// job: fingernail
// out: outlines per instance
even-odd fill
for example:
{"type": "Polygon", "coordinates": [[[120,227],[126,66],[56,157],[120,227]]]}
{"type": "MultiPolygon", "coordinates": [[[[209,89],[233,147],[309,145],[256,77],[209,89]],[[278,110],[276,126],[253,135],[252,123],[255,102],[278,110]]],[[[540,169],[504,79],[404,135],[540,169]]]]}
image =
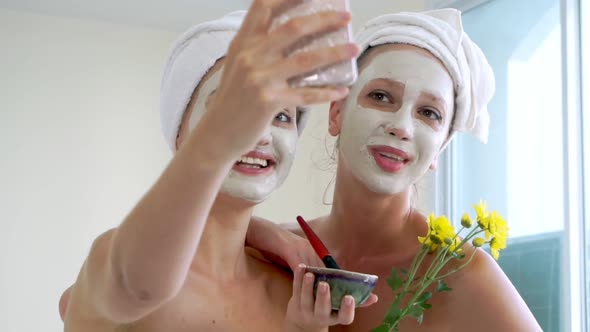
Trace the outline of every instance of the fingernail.
{"type": "Polygon", "coordinates": [[[304,264],[300,263],[298,266],[299,268],[303,269],[307,266],[304,264]]]}
{"type": "Polygon", "coordinates": [[[306,273],[305,276],[306,279],[309,280],[313,279],[313,277],[314,277],[312,273],[306,273]]]}
{"type": "Polygon", "coordinates": [[[349,52],[349,54],[353,55],[357,55],[359,51],[359,49],[358,45],[354,43],[349,43],[351,44],[348,44],[347,48],[349,52]]]}
{"type": "Polygon", "coordinates": [[[351,13],[347,11],[343,11],[339,13],[340,18],[343,20],[347,20],[351,18],[351,13]]]}
{"type": "Polygon", "coordinates": [[[319,285],[319,289],[321,293],[327,293],[328,289],[328,285],[324,282],[321,282],[319,285]]]}
{"type": "Polygon", "coordinates": [[[353,298],[352,297],[352,296],[347,295],[345,298],[345,304],[348,305],[352,305],[354,302],[353,298]]]}

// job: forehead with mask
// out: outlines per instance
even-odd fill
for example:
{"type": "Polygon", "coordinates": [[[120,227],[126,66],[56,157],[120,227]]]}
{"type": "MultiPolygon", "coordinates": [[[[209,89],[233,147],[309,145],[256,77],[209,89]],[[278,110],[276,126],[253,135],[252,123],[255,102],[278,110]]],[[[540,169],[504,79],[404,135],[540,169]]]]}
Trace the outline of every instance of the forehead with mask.
{"type": "Polygon", "coordinates": [[[339,106],[332,109],[333,122],[337,130],[332,130],[332,134],[339,134],[339,147],[342,161],[354,176],[366,185],[371,191],[384,194],[395,194],[407,190],[424,176],[429,168],[434,168],[441,149],[448,137],[454,114],[454,87],[452,78],[443,64],[431,53],[415,46],[399,44],[385,44],[368,49],[359,60],[359,78],[352,88],[348,97],[339,106]]]}
{"type": "MultiPolygon", "coordinates": [[[[290,170],[294,159],[298,137],[297,124],[297,113],[295,109],[285,109],[279,111],[258,142],[257,146],[237,160],[234,166],[222,184],[221,192],[230,196],[256,203],[263,201],[284,182],[290,170]]],[[[220,59],[206,74],[196,88],[182,120],[177,141],[177,148],[181,147],[183,141],[198,124],[215,94],[220,82],[224,60],[220,59]]],[[[210,144],[217,145],[213,140],[210,144]]],[[[220,150],[224,146],[217,146],[220,150]]],[[[240,112],[238,108],[235,112],[240,112]]]]}

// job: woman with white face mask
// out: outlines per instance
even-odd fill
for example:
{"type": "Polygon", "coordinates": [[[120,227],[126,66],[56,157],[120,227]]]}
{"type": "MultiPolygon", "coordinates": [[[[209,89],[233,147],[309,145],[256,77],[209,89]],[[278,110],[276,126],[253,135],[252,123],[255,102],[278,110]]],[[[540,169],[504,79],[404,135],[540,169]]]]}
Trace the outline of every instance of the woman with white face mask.
{"type": "MultiPolygon", "coordinates": [[[[395,296],[385,281],[390,276],[392,267],[408,270],[421,245],[416,238],[426,235],[428,228],[425,216],[412,206],[413,187],[429,170],[435,168],[439,155],[457,131],[468,132],[485,142],[487,138],[488,115],[486,107],[494,92],[494,76],[481,50],[462,31],[460,12],[448,9],[421,13],[403,13],[386,15],[373,19],[363,27],[356,38],[362,52],[359,58],[359,77],[346,99],[331,103],[329,119],[329,133],[338,138],[338,160],[332,209],[330,214],[310,221],[310,225],[324,242],[339,265],[344,269],[378,275],[380,280],[374,291],[379,297],[379,303],[358,311],[352,325],[331,327],[330,331],[368,331],[380,325],[395,296]]],[[[469,247],[467,251],[478,250],[468,266],[445,280],[454,291],[436,294],[430,301],[432,309],[426,311],[422,325],[411,319],[401,321],[400,331],[541,331],[529,309],[495,261],[482,250],[469,247]]],[[[295,278],[303,278],[299,299],[293,303],[308,303],[314,278],[312,274],[304,274],[304,267],[296,267],[302,254],[293,252],[294,245],[310,251],[300,240],[281,241],[291,237],[270,223],[258,220],[251,225],[247,239],[250,245],[279,256],[296,270],[295,278]],[[264,239],[280,239],[271,242],[264,239]]],[[[311,305],[294,307],[289,310],[305,313],[314,310],[311,305]]],[[[301,236],[294,226],[291,230],[301,236]]]]}
{"type": "MultiPolygon", "coordinates": [[[[304,37],[345,27],[351,21],[349,12],[326,12],[295,18],[269,32],[274,12],[296,2],[283,0],[254,0],[247,14],[239,12],[199,25],[183,34],[174,47],[167,62],[161,89],[162,123],[166,140],[174,152],[173,159],[154,184],[117,228],[110,230],[96,239],[74,285],[64,295],[61,306],[66,331],[108,332],[113,331],[284,331],[301,331],[299,327],[286,323],[285,309],[292,293],[292,279],[281,270],[248,254],[243,245],[254,206],[268,197],[283,181],[289,172],[302,123],[298,106],[325,102],[346,96],[348,89],[339,87],[291,88],[287,80],[322,67],[354,58],[359,50],[355,45],[341,45],[285,57],[286,50],[304,37]]],[[[331,317],[334,322],[350,322],[354,307],[353,303],[339,314],[331,317]]],[[[330,316],[331,310],[329,306],[323,310],[330,316]]]]}

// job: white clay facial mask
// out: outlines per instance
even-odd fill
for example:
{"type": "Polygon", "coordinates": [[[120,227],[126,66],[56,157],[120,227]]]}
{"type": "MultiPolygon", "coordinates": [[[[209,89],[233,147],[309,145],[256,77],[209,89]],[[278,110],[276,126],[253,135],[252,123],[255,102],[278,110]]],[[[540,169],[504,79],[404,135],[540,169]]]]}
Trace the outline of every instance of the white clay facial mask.
{"type": "Polygon", "coordinates": [[[385,194],[395,194],[406,190],[423,176],[437,157],[443,142],[447,137],[453,114],[454,102],[453,82],[442,64],[435,59],[418,52],[409,50],[390,50],[376,55],[360,74],[343,107],[343,122],[340,135],[340,151],[344,162],[354,175],[372,191],[385,194]]]}
{"type": "MultiPolygon", "coordinates": [[[[258,145],[250,154],[241,158],[230,172],[222,185],[221,191],[231,196],[258,203],[264,200],[285,181],[294,160],[298,138],[298,134],[295,122],[295,112],[288,114],[285,110],[285,114],[291,116],[292,126],[276,126],[270,124],[261,140],[262,144],[258,145]]],[[[196,126],[206,109],[207,99],[217,89],[223,70],[219,70],[202,83],[197,96],[197,100],[190,116],[189,124],[191,130],[196,126]]],[[[280,116],[281,120],[287,121],[286,116],[280,116]]]]}

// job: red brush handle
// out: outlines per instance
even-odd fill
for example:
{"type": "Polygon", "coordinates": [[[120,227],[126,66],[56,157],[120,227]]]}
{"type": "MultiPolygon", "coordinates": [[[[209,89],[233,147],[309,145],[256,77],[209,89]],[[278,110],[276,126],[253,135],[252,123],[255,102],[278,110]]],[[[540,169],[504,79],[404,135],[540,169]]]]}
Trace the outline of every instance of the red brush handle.
{"type": "Polygon", "coordinates": [[[301,216],[297,216],[297,221],[309,240],[312,246],[320,258],[324,259],[323,258],[330,255],[327,249],[316,234],[313,231],[306,222],[301,216]]]}

